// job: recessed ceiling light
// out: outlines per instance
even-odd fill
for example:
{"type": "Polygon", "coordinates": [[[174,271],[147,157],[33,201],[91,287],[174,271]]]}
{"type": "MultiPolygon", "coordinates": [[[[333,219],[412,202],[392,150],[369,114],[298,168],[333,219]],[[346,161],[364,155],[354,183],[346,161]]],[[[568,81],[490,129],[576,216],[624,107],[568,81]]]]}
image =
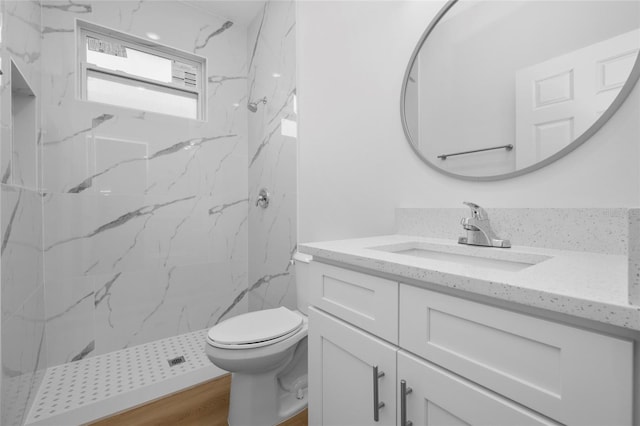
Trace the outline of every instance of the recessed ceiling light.
{"type": "Polygon", "coordinates": [[[161,37],[157,34],[152,32],[147,32],[146,34],[148,38],[152,39],[153,40],[159,40],[160,38],[161,37]]]}
{"type": "Polygon", "coordinates": [[[281,74],[280,73],[274,73],[271,75],[275,78],[277,78],[281,77],[281,74]]]}

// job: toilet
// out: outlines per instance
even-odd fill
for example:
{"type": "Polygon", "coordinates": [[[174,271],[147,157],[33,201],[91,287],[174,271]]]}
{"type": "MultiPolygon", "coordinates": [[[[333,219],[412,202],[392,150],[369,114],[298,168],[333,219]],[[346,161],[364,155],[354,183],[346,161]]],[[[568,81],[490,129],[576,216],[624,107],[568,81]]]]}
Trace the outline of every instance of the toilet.
{"type": "Polygon", "coordinates": [[[294,259],[296,276],[297,310],[291,310],[285,307],[251,312],[228,319],[216,325],[209,330],[205,347],[206,353],[213,364],[232,373],[232,377],[228,425],[233,426],[265,426],[278,424],[302,411],[307,405],[307,333],[308,327],[307,272],[311,256],[295,252],[294,259]]]}

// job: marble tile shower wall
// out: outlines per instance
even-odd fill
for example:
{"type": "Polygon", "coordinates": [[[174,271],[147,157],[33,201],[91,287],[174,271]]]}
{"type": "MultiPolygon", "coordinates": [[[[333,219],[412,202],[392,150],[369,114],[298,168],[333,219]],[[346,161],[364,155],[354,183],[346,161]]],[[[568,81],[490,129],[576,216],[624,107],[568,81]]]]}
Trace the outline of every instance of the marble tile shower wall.
{"type": "Polygon", "coordinates": [[[47,360],[51,366],[210,326],[228,316],[247,311],[247,234],[248,230],[247,163],[247,89],[246,28],[175,1],[44,1],[43,6],[43,117],[44,253],[47,298],[46,303],[47,360]],[[161,43],[208,58],[208,121],[202,122],[75,100],[76,58],[74,27],[76,18],[140,36],[152,31],[159,35],[161,43]]]}
{"type": "Polygon", "coordinates": [[[1,41],[2,72],[0,87],[0,166],[1,186],[0,190],[1,220],[1,257],[2,375],[2,399],[0,425],[20,425],[37,391],[46,363],[44,321],[45,317],[42,243],[42,198],[35,179],[38,162],[36,151],[38,128],[32,129],[32,138],[13,136],[12,109],[12,61],[36,96],[40,94],[41,39],[40,35],[41,13],[39,1],[1,1],[0,7],[2,30],[1,41]]]}
{"type": "Polygon", "coordinates": [[[268,2],[250,26],[248,31],[249,97],[252,101],[267,96],[267,104],[258,106],[257,112],[249,114],[249,193],[251,201],[249,208],[249,309],[254,310],[283,306],[295,308],[295,272],[289,262],[296,247],[297,236],[296,203],[297,198],[296,175],[297,171],[296,122],[295,99],[296,94],[295,51],[295,4],[293,0],[268,2]],[[268,209],[255,206],[257,194],[261,187],[267,188],[272,195],[268,209]]]}
{"type": "Polygon", "coordinates": [[[2,218],[2,365],[2,403],[0,425],[21,425],[26,414],[35,396],[46,367],[45,317],[42,248],[42,199],[39,192],[3,183],[0,203],[2,207],[0,214],[2,218]]]}

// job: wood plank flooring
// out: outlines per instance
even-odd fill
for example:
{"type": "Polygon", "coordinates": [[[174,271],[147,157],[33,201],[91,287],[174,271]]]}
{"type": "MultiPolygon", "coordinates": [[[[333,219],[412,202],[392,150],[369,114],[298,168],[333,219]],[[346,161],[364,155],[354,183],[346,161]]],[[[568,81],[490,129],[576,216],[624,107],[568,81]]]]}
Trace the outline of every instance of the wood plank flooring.
{"type": "MultiPolygon", "coordinates": [[[[90,426],[216,426],[227,426],[227,422],[231,376],[229,374],[221,377],[122,413],[91,423],[90,426]]],[[[279,426],[308,426],[307,409],[302,412],[279,426]]]]}

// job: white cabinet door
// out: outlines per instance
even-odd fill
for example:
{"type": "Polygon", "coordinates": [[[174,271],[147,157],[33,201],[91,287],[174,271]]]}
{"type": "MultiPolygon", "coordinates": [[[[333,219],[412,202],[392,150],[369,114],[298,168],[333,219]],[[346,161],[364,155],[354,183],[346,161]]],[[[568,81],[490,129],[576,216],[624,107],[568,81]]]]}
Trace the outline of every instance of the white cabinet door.
{"type": "MultiPolygon", "coordinates": [[[[405,380],[412,393],[406,394],[406,422],[411,421],[414,426],[450,426],[489,425],[493,426],[560,425],[551,420],[497,395],[485,389],[428,362],[400,350],[397,355],[398,369],[398,381],[405,380]]],[[[398,425],[401,424],[402,395],[398,386],[398,425]]]]}
{"type": "Polygon", "coordinates": [[[396,397],[396,348],[360,330],[316,309],[311,306],[309,313],[309,425],[341,426],[376,425],[395,425],[396,413],[395,403],[396,397]],[[377,423],[374,419],[374,402],[375,398],[374,373],[375,365],[384,376],[377,378],[378,390],[378,401],[385,405],[378,410],[379,418],[377,423]]]}

